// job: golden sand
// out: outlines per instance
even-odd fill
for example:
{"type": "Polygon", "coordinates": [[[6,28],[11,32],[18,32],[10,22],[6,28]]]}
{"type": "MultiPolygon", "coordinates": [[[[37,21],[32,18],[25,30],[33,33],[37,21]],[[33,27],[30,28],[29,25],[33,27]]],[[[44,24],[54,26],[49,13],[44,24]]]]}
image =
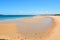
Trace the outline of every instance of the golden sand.
{"type": "Polygon", "coordinates": [[[6,22],[4,23],[0,23],[0,39],[5,39],[14,40],[19,40],[19,35],[17,29],[16,30],[16,26],[17,28],[16,23],[10,23],[6,22]],[[18,38],[18,39],[17,39],[17,38],[18,38]]]}
{"type": "MultiPolygon", "coordinates": [[[[39,38],[32,39],[34,38],[34,37],[30,39],[25,39],[27,38],[22,37],[18,29],[17,28],[17,24],[13,22],[1,22],[0,25],[0,39],[4,39],[13,40],[60,40],[60,18],[59,20],[60,16],[50,16],[53,20],[53,25],[50,26],[52,27],[48,29],[44,34],[45,35],[43,35],[39,38]]],[[[35,17],[31,19],[25,19],[24,22],[32,22],[32,23],[37,21],[39,18],[43,18],[45,16],[38,16],[36,17],[35,17]]],[[[19,20],[18,21],[19,23],[19,20]]],[[[22,21],[23,21],[23,20],[22,19],[22,21]]]]}

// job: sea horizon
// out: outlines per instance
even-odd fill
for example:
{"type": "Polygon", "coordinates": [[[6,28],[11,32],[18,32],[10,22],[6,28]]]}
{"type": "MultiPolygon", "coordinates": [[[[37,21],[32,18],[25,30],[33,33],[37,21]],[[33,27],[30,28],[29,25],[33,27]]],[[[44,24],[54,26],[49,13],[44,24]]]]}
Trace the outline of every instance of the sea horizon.
{"type": "Polygon", "coordinates": [[[60,14],[46,14],[34,15],[6,15],[0,14],[0,20],[10,19],[21,18],[28,18],[36,16],[53,16],[60,15],[60,14]]]}
{"type": "Polygon", "coordinates": [[[0,20],[10,19],[21,18],[27,18],[37,16],[35,15],[0,15],[0,20]]]}

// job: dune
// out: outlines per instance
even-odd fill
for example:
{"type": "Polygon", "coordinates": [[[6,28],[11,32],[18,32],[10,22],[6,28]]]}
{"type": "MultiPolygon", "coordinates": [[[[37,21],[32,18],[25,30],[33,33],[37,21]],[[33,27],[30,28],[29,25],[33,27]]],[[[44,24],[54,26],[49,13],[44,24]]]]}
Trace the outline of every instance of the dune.
{"type": "Polygon", "coordinates": [[[21,20],[19,19],[14,21],[14,22],[10,22],[10,20],[5,22],[0,22],[0,39],[13,40],[58,40],[56,39],[60,40],[60,30],[59,32],[60,28],[60,18],[59,20],[60,16],[35,16],[37,17],[23,19],[21,20]],[[42,20],[41,21],[41,19],[42,19],[42,20]],[[15,22],[15,21],[16,21],[17,22],[15,22]],[[36,28],[35,29],[35,27],[36,27],[36,28]]]}

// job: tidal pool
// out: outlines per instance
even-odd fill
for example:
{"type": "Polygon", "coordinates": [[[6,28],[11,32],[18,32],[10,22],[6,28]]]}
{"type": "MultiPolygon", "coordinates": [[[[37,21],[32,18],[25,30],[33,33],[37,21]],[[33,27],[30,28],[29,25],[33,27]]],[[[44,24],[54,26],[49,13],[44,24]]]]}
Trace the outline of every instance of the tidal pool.
{"type": "MultiPolygon", "coordinates": [[[[38,34],[40,36],[42,34],[49,28],[50,28],[53,22],[52,18],[48,17],[42,17],[44,18],[40,18],[35,22],[18,22],[18,26],[17,27],[21,35],[25,36],[28,37],[26,36],[30,37],[37,36],[38,38],[38,34]]],[[[28,20],[27,19],[27,21],[28,21],[28,20]]]]}

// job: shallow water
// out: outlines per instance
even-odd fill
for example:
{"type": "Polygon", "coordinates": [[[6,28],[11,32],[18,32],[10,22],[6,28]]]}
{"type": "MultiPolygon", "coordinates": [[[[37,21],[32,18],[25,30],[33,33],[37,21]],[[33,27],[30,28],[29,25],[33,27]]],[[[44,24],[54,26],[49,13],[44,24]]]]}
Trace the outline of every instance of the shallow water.
{"type": "MultiPolygon", "coordinates": [[[[39,33],[41,36],[41,33],[45,32],[50,26],[52,23],[53,22],[51,18],[50,17],[47,17],[43,18],[38,19],[38,21],[36,22],[19,22],[17,27],[20,33],[24,36],[33,37],[31,36],[37,36],[35,35],[34,35],[36,32],[38,37],[39,33]]],[[[28,21],[28,20],[27,19],[27,21],[28,21]]]]}

